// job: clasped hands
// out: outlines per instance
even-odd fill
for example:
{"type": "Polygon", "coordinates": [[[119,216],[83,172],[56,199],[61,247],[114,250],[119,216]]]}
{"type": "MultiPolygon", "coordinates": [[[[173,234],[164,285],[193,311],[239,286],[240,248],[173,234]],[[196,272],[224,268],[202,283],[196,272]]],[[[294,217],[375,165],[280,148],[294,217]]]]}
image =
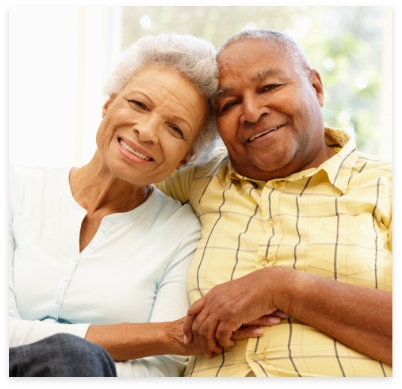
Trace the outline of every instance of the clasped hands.
{"type": "Polygon", "coordinates": [[[198,348],[210,359],[214,354],[221,354],[224,348],[233,347],[236,339],[254,338],[263,335],[263,329],[257,326],[272,326],[279,324],[281,320],[289,317],[287,314],[277,309],[271,297],[264,286],[269,282],[261,271],[256,271],[250,275],[218,285],[197,301],[190,307],[184,321],[184,343],[188,344],[194,340],[198,348]]]}

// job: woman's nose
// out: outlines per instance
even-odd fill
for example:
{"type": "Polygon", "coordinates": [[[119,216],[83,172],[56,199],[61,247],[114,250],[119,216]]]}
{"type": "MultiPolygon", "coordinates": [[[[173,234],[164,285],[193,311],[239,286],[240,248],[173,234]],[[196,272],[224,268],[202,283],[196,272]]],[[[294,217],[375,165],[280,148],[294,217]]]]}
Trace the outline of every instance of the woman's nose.
{"type": "Polygon", "coordinates": [[[157,144],[158,142],[158,129],[157,124],[155,120],[149,119],[151,120],[144,120],[134,126],[134,132],[137,136],[139,140],[145,143],[150,143],[157,144]]]}

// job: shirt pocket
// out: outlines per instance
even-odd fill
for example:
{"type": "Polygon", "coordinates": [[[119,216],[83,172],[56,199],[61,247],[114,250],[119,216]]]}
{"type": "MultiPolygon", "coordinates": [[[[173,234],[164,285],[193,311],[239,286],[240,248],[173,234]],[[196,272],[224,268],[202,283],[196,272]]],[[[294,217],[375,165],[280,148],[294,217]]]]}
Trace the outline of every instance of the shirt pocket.
{"type": "Polygon", "coordinates": [[[342,276],[346,276],[358,273],[369,271],[375,268],[376,264],[376,257],[378,253],[378,236],[376,230],[376,222],[372,214],[367,213],[363,213],[355,216],[345,214],[336,216],[312,218],[309,222],[309,234],[307,252],[307,264],[311,272],[328,277],[335,274],[342,276]]]}

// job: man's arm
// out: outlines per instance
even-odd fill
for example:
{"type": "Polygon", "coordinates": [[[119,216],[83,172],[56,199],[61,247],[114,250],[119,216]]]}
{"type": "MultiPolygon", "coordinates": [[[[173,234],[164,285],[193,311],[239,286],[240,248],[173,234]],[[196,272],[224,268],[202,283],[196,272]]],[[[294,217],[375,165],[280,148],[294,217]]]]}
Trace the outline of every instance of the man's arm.
{"type": "Polygon", "coordinates": [[[190,307],[184,326],[184,333],[188,342],[194,338],[199,348],[209,356],[223,351],[222,347],[233,347],[234,341],[230,339],[231,333],[245,323],[271,313],[278,309],[306,324],[318,329],[348,346],[375,359],[392,365],[392,292],[366,288],[343,283],[300,271],[279,267],[272,267],[254,272],[244,277],[217,286],[190,307]]]}

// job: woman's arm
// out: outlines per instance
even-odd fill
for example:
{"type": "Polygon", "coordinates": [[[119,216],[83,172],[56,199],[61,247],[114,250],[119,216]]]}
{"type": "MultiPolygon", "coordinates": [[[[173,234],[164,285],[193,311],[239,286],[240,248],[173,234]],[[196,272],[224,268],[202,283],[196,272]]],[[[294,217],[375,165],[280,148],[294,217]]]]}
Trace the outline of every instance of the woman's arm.
{"type": "Polygon", "coordinates": [[[41,321],[37,320],[24,320],[21,316],[17,304],[14,289],[14,253],[16,246],[13,228],[15,211],[18,203],[22,195],[20,186],[20,180],[15,168],[10,165],[9,172],[9,197],[8,220],[8,227],[9,231],[8,238],[8,263],[9,285],[8,299],[9,313],[9,347],[13,347],[31,343],[52,335],[59,333],[67,333],[81,337],[84,337],[89,325],[90,324],[59,324],[56,320],[49,318],[41,321]]]}
{"type": "Polygon", "coordinates": [[[183,339],[183,328],[184,318],[171,322],[149,323],[124,323],[113,325],[93,325],[89,326],[85,339],[102,346],[106,349],[115,361],[123,361],[157,355],[172,354],[187,356],[188,355],[194,355],[200,352],[200,351],[193,341],[189,344],[184,344],[183,339]]]}
{"type": "MultiPolygon", "coordinates": [[[[149,323],[125,323],[114,325],[91,325],[88,330],[85,339],[104,347],[109,353],[115,361],[122,361],[141,358],[149,356],[171,354],[186,356],[202,353],[193,340],[191,343],[184,344],[183,326],[185,317],[171,322],[149,323]]],[[[252,326],[242,328],[232,333],[232,340],[258,337],[262,335],[263,329],[252,326]]]]}

